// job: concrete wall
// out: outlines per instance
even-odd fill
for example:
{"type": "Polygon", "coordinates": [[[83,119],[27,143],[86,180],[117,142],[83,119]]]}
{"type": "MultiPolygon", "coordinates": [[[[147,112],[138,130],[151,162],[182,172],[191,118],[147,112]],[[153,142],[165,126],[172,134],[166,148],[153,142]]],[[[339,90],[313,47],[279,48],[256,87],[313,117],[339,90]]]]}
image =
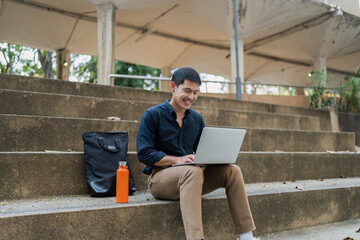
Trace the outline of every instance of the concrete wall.
{"type": "MultiPolygon", "coordinates": [[[[306,96],[287,96],[267,95],[243,94],[242,96],[242,100],[247,101],[262,103],[281,105],[308,108],[310,103],[310,97],[306,96]]],[[[204,96],[222,98],[229,99],[233,99],[237,98],[235,94],[231,94],[209,93],[200,93],[200,96],[204,96]]]]}
{"type": "Polygon", "coordinates": [[[360,114],[337,112],[338,118],[339,130],[345,132],[355,132],[355,137],[356,145],[359,146],[360,146],[360,114]]]}
{"type": "Polygon", "coordinates": [[[264,95],[243,95],[243,100],[254,102],[265,103],[281,105],[291,106],[308,108],[310,103],[310,97],[306,96],[284,96],[264,95]]]}

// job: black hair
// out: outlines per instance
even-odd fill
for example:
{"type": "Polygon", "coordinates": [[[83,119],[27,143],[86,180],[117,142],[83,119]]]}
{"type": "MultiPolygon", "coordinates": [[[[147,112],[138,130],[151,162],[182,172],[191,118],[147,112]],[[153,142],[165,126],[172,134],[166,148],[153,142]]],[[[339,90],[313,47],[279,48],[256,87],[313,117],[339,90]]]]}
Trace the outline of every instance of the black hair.
{"type": "Polygon", "coordinates": [[[178,86],[184,83],[185,80],[187,80],[198,83],[200,86],[201,84],[201,80],[199,75],[197,71],[194,69],[190,67],[184,67],[178,69],[173,73],[171,81],[175,83],[176,86],[178,86]]]}

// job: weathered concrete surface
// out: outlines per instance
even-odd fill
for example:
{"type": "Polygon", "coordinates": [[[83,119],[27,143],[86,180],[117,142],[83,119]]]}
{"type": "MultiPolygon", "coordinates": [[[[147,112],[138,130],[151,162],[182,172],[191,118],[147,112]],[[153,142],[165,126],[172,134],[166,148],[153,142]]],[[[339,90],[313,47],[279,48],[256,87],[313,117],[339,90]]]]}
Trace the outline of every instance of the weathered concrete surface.
{"type": "Polygon", "coordinates": [[[132,100],[140,100],[154,102],[162,102],[171,98],[171,93],[158,91],[151,92],[134,88],[110,86],[86,83],[78,83],[60,80],[39,78],[5,74],[0,74],[0,89],[8,89],[39,92],[54,93],[85,96],[89,96],[105,98],[114,98],[132,100]]]}
{"type": "MultiPolygon", "coordinates": [[[[89,194],[86,182],[85,163],[83,152],[72,153],[66,152],[57,153],[41,152],[22,152],[4,153],[3,151],[0,155],[0,165],[2,166],[0,172],[0,182],[2,183],[0,195],[0,200],[4,200],[56,196],[89,194]]],[[[137,191],[146,191],[146,175],[142,173],[143,165],[137,161],[137,154],[128,154],[131,170],[133,174],[137,191]]]]}
{"type": "Polygon", "coordinates": [[[268,113],[254,112],[248,111],[230,110],[215,108],[210,108],[194,107],[193,109],[200,113],[203,117],[206,125],[223,126],[249,127],[264,128],[282,129],[305,130],[320,130],[320,123],[319,118],[315,117],[296,115],[287,115],[268,113]]]}
{"type": "Polygon", "coordinates": [[[135,150],[136,148],[135,143],[138,126],[138,122],[134,121],[119,121],[101,120],[89,119],[67,118],[43,117],[24,116],[12,115],[0,115],[0,128],[3,129],[3,134],[0,140],[0,151],[41,151],[45,150],[68,151],[83,151],[83,144],[82,135],[84,132],[103,131],[127,131],[129,134],[129,150],[135,150]]]}
{"type": "Polygon", "coordinates": [[[298,152],[289,153],[283,152],[276,153],[272,152],[240,152],[236,163],[241,167],[244,177],[245,183],[269,182],[315,179],[338,178],[356,177],[360,176],[360,154],[348,153],[340,153],[298,152]]]}
{"type": "Polygon", "coordinates": [[[270,108],[269,112],[275,113],[286,114],[295,114],[311,116],[318,117],[320,121],[320,130],[323,131],[332,131],[330,113],[329,109],[320,109],[316,110],[305,108],[293,107],[278,105],[270,105],[269,108],[270,108]]]}
{"type": "MultiPolygon", "coordinates": [[[[46,116],[63,117],[82,118],[105,119],[110,116],[114,116],[124,120],[140,120],[145,110],[159,103],[153,102],[149,102],[130,100],[122,100],[105,98],[83,97],[84,96],[45,93],[21,91],[9,90],[1,90],[0,93],[0,114],[12,114],[25,115],[46,116]]],[[[284,129],[313,130],[320,130],[320,125],[319,118],[315,117],[298,115],[290,115],[248,111],[213,108],[207,107],[194,107],[193,109],[202,115],[206,124],[213,125],[250,127],[284,129]]]]}
{"type": "MultiPolygon", "coordinates": [[[[82,152],[2,152],[0,155],[0,181],[2,184],[0,195],[0,200],[5,200],[31,198],[70,195],[75,195],[88,194],[85,171],[84,156],[82,152]]],[[[358,177],[360,172],[360,154],[346,153],[338,153],[334,154],[326,153],[285,153],[241,152],[238,157],[236,164],[240,166],[246,183],[287,182],[310,179],[320,179],[346,177],[358,177]]],[[[136,153],[129,153],[128,155],[132,172],[135,180],[135,184],[138,191],[145,191],[147,176],[142,172],[144,165],[138,161],[136,153]]]]}
{"type": "MultiPolygon", "coordinates": [[[[83,142],[81,136],[84,132],[97,131],[127,131],[129,134],[129,151],[136,151],[135,141],[139,123],[136,121],[118,121],[87,119],[32,116],[6,115],[0,113],[0,127],[3,131],[0,141],[0,151],[40,151],[47,150],[70,151],[83,151],[83,142]]],[[[328,150],[333,151],[355,151],[355,138],[354,133],[340,133],[309,131],[283,130],[248,128],[241,151],[248,151],[308,151],[323,152],[328,150]]]]}
{"type": "Polygon", "coordinates": [[[125,120],[140,120],[142,115],[146,109],[147,109],[159,103],[139,101],[102,98],[77,96],[78,95],[72,95],[49,93],[40,93],[23,91],[5,90],[0,90],[0,97],[1,104],[0,109],[0,113],[5,114],[31,115],[40,116],[66,117],[81,118],[104,119],[113,116],[125,120]]]}
{"type": "MultiPolygon", "coordinates": [[[[360,219],[360,200],[359,202],[360,196],[360,191],[348,191],[350,192],[349,207],[349,215],[350,219],[360,219]]],[[[359,227],[360,229],[360,226],[359,227]]]]}
{"type": "MultiPolygon", "coordinates": [[[[0,205],[0,230],[4,239],[87,239],[143,239],[145,235],[149,239],[184,239],[184,234],[178,201],[165,201],[153,200],[149,193],[132,196],[128,204],[115,204],[115,198],[92,198],[79,196],[66,198],[44,199],[5,202],[0,205]]],[[[358,179],[346,179],[330,180],[326,182],[314,181],[308,181],[293,183],[285,185],[281,183],[267,184],[264,188],[263,184],[247,185],[249,200],[257,228],[255,235],[272,232],[312,226],[320,224],[349,220],[352,203],[358,207],[360,203],[349,196],[353,193],[360,192],[360,183],[358,179]],[[280,192],[273,189],[279,189],[278,184],[284,187],[280,192]],[[294,187],[300,186],[305,190],[299,190],[294,187]]],[[[223,189],[203,197],[203,217],[206,239],[235,239],[235,233],[223,189]]]]}
{"type": "MultiPolygon", "coordinates": [[[[86,194],[87,191],[82,153],[71,153],[71,151],[83,151],[83,144],[81,134],[87,131],[105,131],[124,130],[130,133],[129,151],[135,151],[135,138],[138,125],[138,121],[114,121],[58,117],[46,117],[10,115],[0,115],[0,127],[2,134],[0,141],[0,151],[24,151],[51,150],[70,151],[67,153],[0,153],[0,189],[1,196],[5,196],[7,200],[0,203],[0,239],[145,239],[184,239],[184,235],[178,201],[167,202],[153,200],[149,194],[139,201],[123,205],[115,204],[114,198],[94,199],[87,197],[76,196],[62,203],[55,200],[52,205],[44,198],[74,194],[86,194]],[[13,198],[23,199],[16,204],[10,203],[13,198]],[[41,197],[41,199],[29,200],[23,198],[41,197]],[[87,206],[93,200],[97,201],[87,206]]],[[[359,155],[347,153],[324,153],[328,150],[335,151],[354,151],[355,135],[352,133],[339,133],[308,131],[299,131],[247,128],[248,132],[241,151],[292,151],[293,153],[274,152],[270,153],[240,153],[238,163],[242,168],[247,184],[247,189],[256,224],[258,229],[255,234],[305,227],[330,222],[342,221],[353,218],[360,218],[360,182],[349,177],[359,177],[359,155]],[[341,176],[349,178],[318,181],[299,181],[299,179],[317,179],[338,177],[341,176]],[[279,181],[270,184],[266,181],[279,181]],[[309,154],[302,151],[314,151],[309,154]]],[[[54,112],[65,111],[74,108],[74,96],[66,99],[66,95],[90,96],[104,98],[114,98],[110,101],[126,102],[134,113],[143,111],[140,106],[131,107],[131,102],[143,101],[143,105],[161,102],[171,97],[170,93],[145,91],[136,89],[66,82],[58,80],[39,79],[0,74],[0,89],[18,89],[22,90],[66,94],[55,109],[52,97],[47,103],[54,107],[54,112]]],[[[311,118],[305,118],[301,116],[316,116],[321,120],[320,130],[331,130],[329,113],[305,109],[205,97],[200,97],[194,107],[198,109],[212,108],[211,112],[202,114],[217,117],[209,120],[215,125],[225,124],[220,116],[225,115],[225,118],[242,117],[233,115],[237,110],[265,112],[261,115],[247,115],[255,124],[257,116],[263,116],[259,121],[268,125],[270,116],[290,114],[298,116],[297,120],[290,123],[286,117],[276,121],[281,125],[308,127],[314,125],[311,118]]],[[[207,239],[236,239],[226,201],[223,193],[204,198],[204,220],[207,239]]],[[[146,176],[142,174],[142,165],[136,161],[136,154],[129,155],[138,190],[145,189],[146,176]]],[[[101,108],[113,104],[89,101],[81,114],[88,114],[94,105],[101,114],[101,108]]],[[[28,103],[28,108],[36,112],[44,98],[29,104],[33,94],[18,98],[28,103]]],[[[14,113],[19,114],[14,107],[14,113]]]]}
{"type": "MultiPolygon", "coordinates": [[[[159,91],[150,91],[126,87],[108,86],[94,84],[84,83],[65,82],[60,80],[37,78],[5,74],[0,74],[0,89],[7,89],[42,92],[67,94],[72,95],[91,96],[96,97],[122,99],[143,101],[156,102],[163,102],[167,99],[171,99],[171,93],[159,91]]],[[[240,108],[235,108],[235,109],[244,110],[249,110],[269,112],[269,107],[265,104],[257,103],[207,97],[199,97],[195,105],[198,106],[208,106],[217,107],[226,106],[232,110],[235,106],[240,108]]]]}
{"type": "MultiPolygon", "coordinates": [[[[352,218],[349,214],[351,207],[348,201],[351,201],[350,194],[352,192],[359,192],[359,188],[338,188],[334,189],[313,191],[295,192],[289,193],[285,198],[283,193],[278,194],[266,195],[266,201],[261,195],[253,196],[251,199],[251,206],[258,230],[256,233],[262,234],[271,232],[282,231],[285,229],[296,229],[304,227],[334,222],[344,221],[352,218]],[[254,216],[260,216],[257,218],[254,216]]],[[[359,201],[356,203],[352,203],[358,205],[359,201]]]]}
{"type": "Polygon", "coordinates": [[[360,146],[360,114],[338,112],[337,114],[338,118],[338,122],[340,130],[340,131],[349,132],[355,132],[356,145],[359,146],[360,146]]]}
{"type": "Polygon", "coordinates": [[[355,141],[353,133],[336,133],[326,132],[304,131],[275,130],[267,129],[248,129],[241,150],[246,151],[282,151],[299,152],[297,151],[306,152],[325,152],[329,150],[332,151],[355,151],[354,143],[355,141]]]}
{"type": "Polygon", "coordinates": [[[67,195],[84,194],[88,194],[86,183],[84,158],[76,154],[69,153],[55,154],[47,154],[7,153],[0,153],[1,175],[0,173],[1,190],[0,194],[1,200],[8,199],[33,198],[43,196],[52,196],[67,195]]]}
{"type": "Polygon", "coordinates": [[[328,240],[335,239],[342,240],[348,238],[359,239],[360,233],[355,232],[359,229],[360,223],[360,218],[355,220],[351,220],[343,222],[327,224],[318,226],[287,231],[284,232],[272,233],[265,235],[260,236],[262,240],[328,240]]]}
{"type": "MultiPolygon", "coordinates": [[[[89,96],[104,98],[111,98],[154,102],[163,102],[167,99],[171,99],[171,93],[158,91],[149,91],[131,88],[122,87],[106,86],[94,84],[67,82],[60,80],[36,78],[13,75],[5,74],[0,74],[0,89],[7,89],[42,92],[74,95],[89,96]]],[[[331,131],[331,123],[329,111],[310,110],[310,109],[269,104],[241,101],[200,96],[193,106],[214,107],[227,109],[244,110],[289,114],[305,115],[319,117],[321,123],[320,128],[323,131],[331,131]]]]}

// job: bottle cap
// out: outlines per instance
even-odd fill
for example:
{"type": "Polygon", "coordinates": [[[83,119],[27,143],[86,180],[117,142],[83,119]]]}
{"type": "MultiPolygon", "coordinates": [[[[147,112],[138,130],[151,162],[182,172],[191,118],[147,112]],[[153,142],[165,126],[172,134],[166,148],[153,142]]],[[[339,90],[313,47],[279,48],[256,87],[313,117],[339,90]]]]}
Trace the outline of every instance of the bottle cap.
{"type": "Polygon", "coordinates": [[[127,166],[127,162],[125,161],[119,161],[119,166],[127,166]]]}

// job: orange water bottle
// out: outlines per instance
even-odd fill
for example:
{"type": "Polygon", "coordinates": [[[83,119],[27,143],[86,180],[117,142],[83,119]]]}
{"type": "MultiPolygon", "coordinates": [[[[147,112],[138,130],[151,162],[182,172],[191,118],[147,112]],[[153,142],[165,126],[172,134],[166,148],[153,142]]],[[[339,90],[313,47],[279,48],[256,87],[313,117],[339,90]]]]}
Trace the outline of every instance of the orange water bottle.
{"type": "Polygon", "coordinates": [[[117,171],[116,178],[116,202],[119,203],[126,203],[128,202],[129,184],[129,171],[127,167],[127,162],[125,161],[119,161],[119,167],[117,171]]]}

